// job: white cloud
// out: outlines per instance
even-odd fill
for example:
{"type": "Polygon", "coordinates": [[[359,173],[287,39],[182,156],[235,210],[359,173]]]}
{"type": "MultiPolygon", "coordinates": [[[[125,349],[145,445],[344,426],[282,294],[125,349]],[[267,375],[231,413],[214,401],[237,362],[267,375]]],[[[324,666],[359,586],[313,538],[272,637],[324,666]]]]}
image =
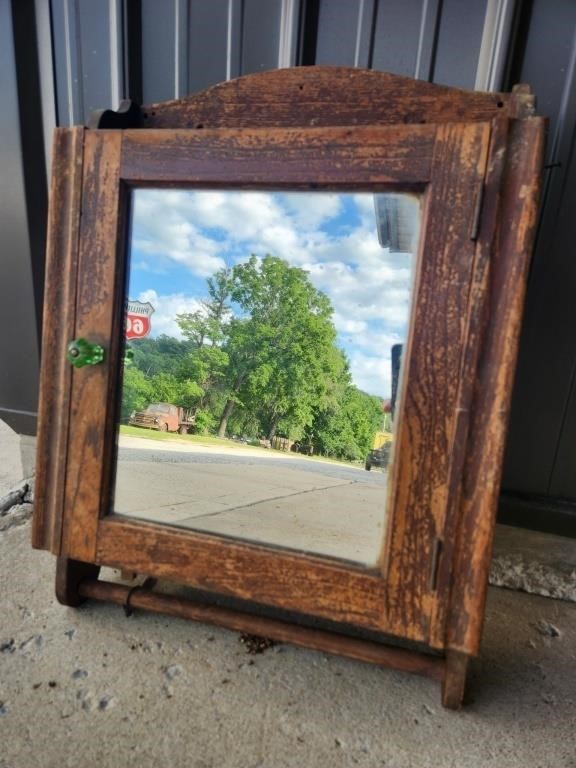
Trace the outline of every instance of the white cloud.
{"type": "Polygon", "coordinates": [[[202,277],[207,277],[226,265],[220,254],[223,249],[221,244],[212,238],[202,235],[194,224],[183,216],[179,203],[180,196],[185,193],[169,190],[139,190],[135,195],[134,214],[134,229],[136,235],[133,241],[134,248],[142,255],[147,257],[148,266],[152,268],[168,260],[185,265],[193,274],[202,277]]]}
{"type": "Polygon", "coordinates": [[[353,380],[358,388],[370,394],[375,394],[384,397],[389,397],[391,392],[391,366],[389,357],[367,355],[361,352],[355,350],[350,356],[350,368],[353,380]]]}
{"type": "MultiPolygon", "coordinates": [[[[245,261],[252,252],[260,257],[270,253],[306,270],[315,286],[329,295],[335,310],[334,321],[342,342],[347,347],[355,383],[370,392],[388,393],[390,378],[389,348],[406,337],[413,261],[409,254],[392,253],[381,247],[377,237],[373,196],[365,193],[352,195],[358,218],[355,224],[349,218],[343,231],[323,228],[343,210],[342,196],[330,193],[288,193],[164,190],[138,190],[135,195],[134,218],[135,246],[149,271],[164,271],[171,261],[185,266],[197,277],[207,277],[223,266],[245,261]]],[[[198,308],[198,300],[180,293],[156,297],[158,309],[152,320],[155,331],[180,336],[174,317],[177,312],[193,311],[198,308]]]]}
{"type": "Polygon", "coordinates": [[[181,293],[165,295],[160,295],[153,289],[141,291],[138,297],[139,301],[151,303],[154,309],[151,319],[152,335],[156,336],[164,334],[177,338],[182,338],[182,333],[176,321],[176,314],[191,313],[201,309],[201,305],[198,299],[187,296],[181,293]]]}
{"type": "Polygon", "coordinates": [[[286,193],[281,196],[282,202],[292,216],[295,224],[305,230],[315,230],[328,220],[337,216],[342,209],[341,196],[335,193],[316,193],[305,195],[296,192],[292,193],[286,193]]]}
{"type": "Polygon", "coordinates": [[[333,316],[334,324],[338,332],[345,334],[361,334],[366,332],[368,327],[366,321],[351,319],[343,316],[340,312],[336,311],[333,316]]]}

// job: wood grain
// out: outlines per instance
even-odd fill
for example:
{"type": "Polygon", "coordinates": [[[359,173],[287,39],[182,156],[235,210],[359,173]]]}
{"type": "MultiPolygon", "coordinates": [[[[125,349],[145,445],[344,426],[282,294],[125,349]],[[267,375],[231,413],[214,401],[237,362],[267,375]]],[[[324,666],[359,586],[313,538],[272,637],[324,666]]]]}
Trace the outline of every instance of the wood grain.
{"type": "Polygon", "coordinates": [[[546,122],[543,118],[531,118],[512,123],[501,197],[501,204],[489,278],[488,325],[484,335],[478,368],[463,480],[460,525],[455,546],[455,560],[446,641],[447,647],[470,654],[478,654],[483,622],[494,526],[500,483],[505,438],[517,353],[527,275],[537,220],[540,183],[544,153],[546,122]]]}
{"type": "MultiPolygon", "coordinates": [[[[371,641],[350,637],[338,633],[309,628],[270,618],[250,614],[214,605],[206,605],[171,595],[156,593],[146,590],[134,590],[130,597],[130,607],[149,610],[189,620],[199,621],[241,632],[247,632],[280,641],[385,667],[425,676],[440,681],[445,677],[445,662],[443,658],[404,649],[382,645],[371,641]]],[[[79,592],[84,597],[125,605],[131,588],[114,583],[92,580],[86,580],[79,584],[79,592]]]]}
{"type": "Polygon", "coordinates": [[[389,622],[388,631],[408,637],[422,637],[429,641],[435,600],[430,583],[433,541],[442,537],[447,512],[451,457],[455,438],[462,353],[467,343],[465,322],[476,249],[471,237],[477,196],[481,190],[485,172],[491,125],[483,123],[438,125],[432,179],[427,192],[409,336],[404,353],[405,362],[400,394],[401,409],[396,424],[396,440],[390,484],[386,546],[383,573],[386,584],[386,612],[389,622]]]}
{"type": "Polygon", "coordinates": [[[125,568],[132,571],[175,581],[215,593],[219,593],[377,630],[386,631],[387,622],[384,613],[384,583],[377,572],[346,563],[228,539],[212,535],[181,530],[162,525],[129,520],[115,514],[102,520],[99,527],[96,560],[99,564],[125,568]]]}
{"type": "Polygon", "coordinates": [[[76,607],[83,603],[86,598],[81,595],[79,591],[79,587],[82,581],[89,579],[97,579],[100,569],[99,567],[91,563],[85,563],[73,560],[66,557],[58,557],[56,565],[55,594],[60,604],[72,607],[76,607]]]}
{"type": "Polygon", "coordinates": [[[444,672],[444,676],[442,682],[442,705],[446,708],[456,710],[461,707],[464,699],[465,690],[469,661],[469,655],[455,651],[447,651],[444,672]]]}
{"type": "Polygon", "coordinates": [[[103,363],[73,370],[70,420],[71,426],[67,466],[65,497],[66,511],[62,555],[84,562],[93,562],[96,555],[96,539],[99,516],[104,494],[105,457],[109,456],[111,436],[106,428],[109,410],[115,406],[109,400],[111,377],[116,381],[116,371],[112,366],[115,361],[110,355],[114,326],[115,306],[122,303],[118,290],[118,272],[125,259],[123,243],[119,239],[124,226],[119,171],[122,136],[120,132],[95,131],[86,133],[81,227],[78,260],[78,288],[76,298],[76,321],[74,335],[102,345],[106,351],[103,363]]]}
{"type": "Polygon", "coordinates": [[[499,114],[512,118],[533,108],[533,99],[525,87],[512,94],[466,91],[433,84],[389,73],[342,67],[316,66],[277,70],[249,75],[220,84],[185,99],[152,104],[143,108],[144,126],[152,128],[189,128],[202,129],[217,128],[315,126],[378,124],[382,125],[485,121],[499,114]]]}
{"type": "Polygon", "coordinates": [[[510,123],[505,117],[493,121],[487,167],[483,188],[483,196],[478,225],[478,232],[471,276],[468,304],[465,313],[465,338],[460,365],[453,446],[449,458],[448,498],[443,529],[440,534],[442,545],[442,552],[438,568],[431,627],[430,644],[437,648],[444,648],[446,636],[446,616],[449,604],[455,548],[460,518],[461,489],[479,357],[488,321],[488,297],[490,267],[495,236],[498,224],[500,193],[507,152],[510,123]]]}
{"type": "Polygon", "coordinates": [[[291,129],[245,129],[240,132],[228,129],[207,130],[200,132],[177,130],[131,130],[124,133],[121,175],[126,181],[148,185],[193,185],[242,186],[265,183],[286,186],[346,184],[352,189],[371,183],[410,184],[415,179],[422,183],[427,182],[430,176],[435,135],[434,126],[362,126],[357,128],[291,129]]]}
{"type": "Polygon", "coordinates": [[[34,504],[32,528],[32,545],[59,554],[61,550],[61,539],[64,511],[64,486],[68,452],[71,382],[72,370],[65,356],[68,341],[74,337],[76,303],[77,255],[81,207],[84,128],[57,128],[54,135],[48,224],[41,366],[34,504]]]}

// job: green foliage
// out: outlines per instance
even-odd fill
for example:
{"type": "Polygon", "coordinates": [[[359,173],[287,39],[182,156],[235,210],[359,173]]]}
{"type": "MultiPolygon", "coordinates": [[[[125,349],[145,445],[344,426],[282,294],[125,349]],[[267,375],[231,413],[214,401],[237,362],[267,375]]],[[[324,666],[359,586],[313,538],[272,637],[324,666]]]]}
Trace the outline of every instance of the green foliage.
{"type": "Polygon", "coordinates": [[[149,403],[152,396],[152,387],[145,373],[133,365],[127,365],[124,369],[123,394],[121,409],[121,420],[125,421],[129,418],[131,411],[143,409],[149,403]]]}
{"type": "MultiPolygon", "coordinates": [[[[230,366],[233,370],[231,396],[244,406],[260,414],[261,430],[272,439],[281,421],[290,430],[301,431],[304,426],[312,422],[314,406],[323,395],[326,383],[325,376],[337,335],[332,320],[333,311],[328,297],[313,286],[304,270],[289,266],[284,260],[268,255],[261,260],[252,255],[248,261],[233,268],[231,275],[231,298],[240,311],[237,319],[231,323],[228,343],[230,366]]],[[[224,413],[220,425],[220,435],[226,419],[224,413]]]]}
{"type": "Polygon", "coordinates": [[[361,461],[372,447],[375,433],[381,429],[383,420],[379,398],[367,394],[349,384],[342,393],[338,402],[326,410],[318,412],[309,437],[317,453],[337,458],[361,461]]]}
{"type": "Polygon", "coordinates": [[[202,409],[196,411],[195,430],[198,434],[209,434],[214,431],[217,424],[216,416],[208,410],[202,409]]]}
{"type": "Polygon", "coordinates": [[[133,360],[125,366],[122,411],[123,420],[134,410],[144,408],[149,402],[169,402],[195,411],[197,432],[245,435],[250,438],[265,436],[271,439],[277,432],[288,437],[313,443],[316,453],[353,460],[362,460],[370,449],[376,432],[382,428],[382,415],[379,398],[362,393],[352,384],[346,355],[337,347],[332,307],[328,297],[312,285],[306,272],[268,254],[261,259],[251,256],[247,262],[216,273],[207,281],[207,294],[199,311],[177,315],[183,340],[165,336],[132,342],[133,360]]]}

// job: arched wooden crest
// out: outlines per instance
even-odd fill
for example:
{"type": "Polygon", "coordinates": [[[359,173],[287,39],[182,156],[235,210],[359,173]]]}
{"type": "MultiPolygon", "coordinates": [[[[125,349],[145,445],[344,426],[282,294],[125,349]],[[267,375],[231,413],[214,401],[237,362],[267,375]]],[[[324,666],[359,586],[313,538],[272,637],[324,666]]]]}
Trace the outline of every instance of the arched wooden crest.
{"type": "Polygon", "coordinates": [[[534,98],[527,85],[516,86],[512,93],[491,93],[461,90],[383,72],[342,67],[321,66],[283,69],[248,75],[216,85],[206,90],[179,100],[166,101],[137,108],[133,102],[123,100],[117,112],[106,110],[95,112],[89,126],[93,128],[184,128],[188,129],[262,127],[317,127],[371,124],[415,124],[489,120],[498,115],[513,118],[527,117],[534,114],[534,98]]]}

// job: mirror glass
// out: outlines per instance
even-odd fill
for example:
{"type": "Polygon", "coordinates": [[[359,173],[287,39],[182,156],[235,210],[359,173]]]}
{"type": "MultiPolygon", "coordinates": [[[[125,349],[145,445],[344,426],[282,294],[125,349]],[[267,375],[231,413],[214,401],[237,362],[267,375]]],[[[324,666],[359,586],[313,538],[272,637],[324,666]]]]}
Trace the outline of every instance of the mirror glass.
{"type": "Polygon", "coordinates": [[[374,566],[383,546],[387,479],[393,457],[395,420],[403,347],[407,336],[420,221],[421,198],[409,193],[138,189],[133,191],[126,304],[126,334],[114,512],[135,518],[374,566]]]}

